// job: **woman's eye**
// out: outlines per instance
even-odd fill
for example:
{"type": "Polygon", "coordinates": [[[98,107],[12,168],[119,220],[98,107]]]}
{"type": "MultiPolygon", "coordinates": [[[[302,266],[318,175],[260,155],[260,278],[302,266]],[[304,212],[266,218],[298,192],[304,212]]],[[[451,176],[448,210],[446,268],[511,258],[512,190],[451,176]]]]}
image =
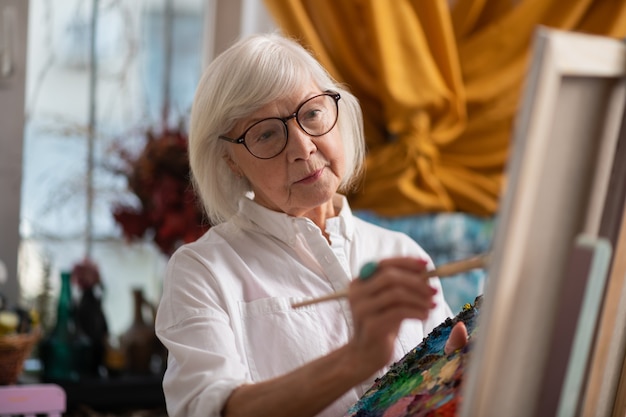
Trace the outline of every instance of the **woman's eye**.
{"type": "Polygon", "coordinates": [[[251,137],[254,143],[265,142],[277,137],[278,136],[278,132],[274,129],[270,129],[261,131],[258,132],[254,132],[254,133],[251,137]]]}
{"type": "Polygon", "coordinates": [[[313,109],[309,109],[305,112],[304,113],[302,119],[304,120],[311,121],[316,120],[322,117],[323,111],[322,109],[315,108],[313,109]]]}

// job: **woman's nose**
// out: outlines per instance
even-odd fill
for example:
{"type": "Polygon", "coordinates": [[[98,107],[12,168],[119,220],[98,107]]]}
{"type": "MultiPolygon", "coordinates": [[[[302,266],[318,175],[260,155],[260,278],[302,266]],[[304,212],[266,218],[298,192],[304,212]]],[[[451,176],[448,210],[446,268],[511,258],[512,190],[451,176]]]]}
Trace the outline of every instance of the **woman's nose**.
{"type": "Polygon", "coordinates": [[[317,146],[314,140],[318,138],[309,135],[300,127],[295,119],[295,118],[288,121],[287,126],[288,132],[288,137],[286,150],[289,158],[292,160],[303,159],[307,159],[317,150],[317,146]]]}

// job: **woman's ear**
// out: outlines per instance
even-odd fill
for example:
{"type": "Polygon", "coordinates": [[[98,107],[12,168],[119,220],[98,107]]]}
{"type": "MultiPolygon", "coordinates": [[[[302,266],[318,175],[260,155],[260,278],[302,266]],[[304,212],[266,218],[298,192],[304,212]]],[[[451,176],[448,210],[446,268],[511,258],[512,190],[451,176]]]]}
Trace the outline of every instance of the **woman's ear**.
{"type": "Polygon", "coordinates": [[[241,178],[245,177],[240,167],[239,166],[228,154],[224,154],[223,158],[224,158],[228,165],[230,169],[237,177],[241,178]]]}

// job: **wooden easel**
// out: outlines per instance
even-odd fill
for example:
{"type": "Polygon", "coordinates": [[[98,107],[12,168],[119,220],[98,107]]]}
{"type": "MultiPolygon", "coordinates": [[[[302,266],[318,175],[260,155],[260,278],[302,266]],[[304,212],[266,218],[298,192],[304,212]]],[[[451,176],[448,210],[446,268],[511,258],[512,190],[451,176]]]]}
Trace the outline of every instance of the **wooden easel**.
{"type": "Polygon", "coordinates": [[[614,160],[610,186],[611,193],[607,199],[600,233],[609,239],[615,249],[609,278],[605,290],[602,313],[599,322],[595,348],[590,363],[588,381],[581,408],[583,416],[604,416],[623,417],[626,413],[626,202],[626,109],[622,119],[622,127],[614,160]]]}
{"type": "Polygon", "coordinates": [[[625,252],[626,240],[623,222],[626,193],[626,45],[616,39],[538,28],[523,103],[517,120],[508,172],[509,177],[497,224],[480,322],[480,333],[466,377],[461,416],[499,417],[568,416],[624,416],[626,393],[626,363],[624,359],[624,330],[626,326],[625,252]]]}

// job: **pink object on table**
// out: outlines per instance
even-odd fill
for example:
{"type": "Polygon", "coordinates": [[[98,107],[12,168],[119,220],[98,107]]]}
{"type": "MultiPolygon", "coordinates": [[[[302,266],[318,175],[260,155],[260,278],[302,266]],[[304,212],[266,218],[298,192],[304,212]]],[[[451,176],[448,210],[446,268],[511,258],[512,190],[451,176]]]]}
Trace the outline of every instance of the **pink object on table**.
{"type": "Polygon", "coordinates": [[[0,386],[0,416],[11,415],[22,415],[25,417],[34,417],[38,414],[44,414],[50,417],[61,417],[66,408],[66,395],[64,390],[59,386],[55,384],[28,384],[26,385],[18,385],[0,386]]]}

